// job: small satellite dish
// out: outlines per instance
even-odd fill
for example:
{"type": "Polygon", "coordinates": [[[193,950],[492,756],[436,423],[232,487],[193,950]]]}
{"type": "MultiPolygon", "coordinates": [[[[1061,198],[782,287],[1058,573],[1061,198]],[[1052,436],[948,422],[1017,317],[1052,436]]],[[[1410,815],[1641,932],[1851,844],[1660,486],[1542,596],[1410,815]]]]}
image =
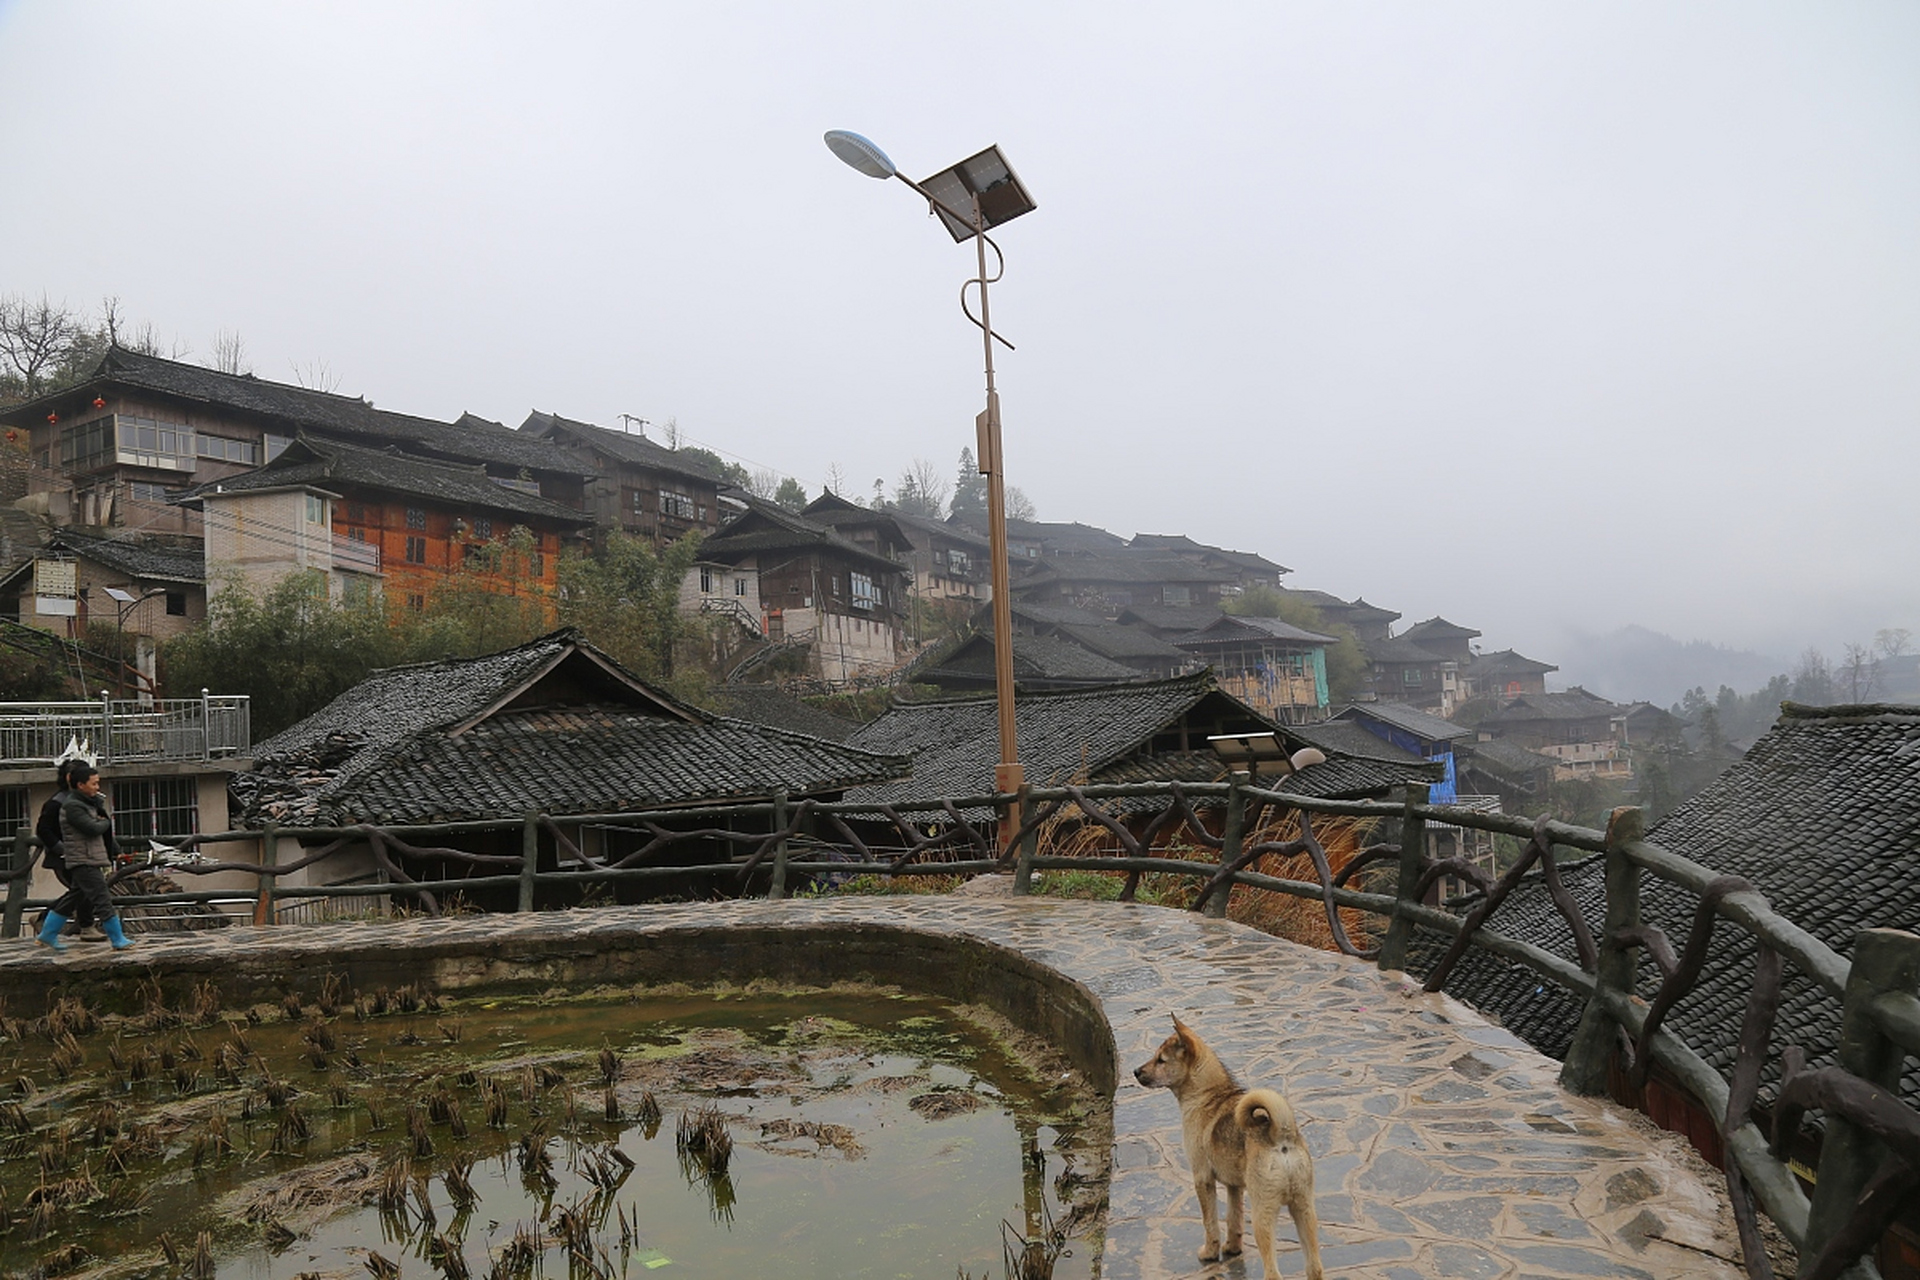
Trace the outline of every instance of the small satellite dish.
{"type": "Polygon", "coordinates": [[[835,156],[854,169],[872,178],[885,179],[895,176],[897,168],[880,148],[864,136],[850,131],[834,130],[824,134],[825,143],[835,156]]]}

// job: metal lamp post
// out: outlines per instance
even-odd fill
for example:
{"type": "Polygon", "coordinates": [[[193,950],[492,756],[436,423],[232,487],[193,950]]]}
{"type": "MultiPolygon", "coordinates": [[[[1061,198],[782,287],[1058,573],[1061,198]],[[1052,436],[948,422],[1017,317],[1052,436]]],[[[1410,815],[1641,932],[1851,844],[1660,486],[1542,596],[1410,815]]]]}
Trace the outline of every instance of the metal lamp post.
{"type": "Polygon", "coordinates": [[[132,610],[145,601],[167,593],[165,587],[153,588],[137,597],[117,587],[105,587],[104,592],[115,604],[117,613],[116,624],[118,669],[116,673],[116,686],[123,697],[125,692],[124,624],[132,610]]]}
{"type": "MultiPolygon", "coordinates": [[[[833,130],[825,135],[826,144],[838,158],[863,174],[879,179],[897,178],[926,200],[956,242],[975,241],[978,274],[966,284],[979,286],[979,316],[968,310],[966,286],[962,288],[961,310],[983,333],[986,405],[976,419],[978,468],[987,479],[995,664],[1000,761],[995,770],[994,787],[997,794],[1016,795],[1024,785],[1024,770],[1018,759],[1014,703],[1014,677],[1001,420],[993,363],[993,343],[999,341],[1011,351],[1014,346],[991,330],[987,287],[1001,276],[1005,260],[986,232],[1037,207],[998,149],[993,146],[919,183],[904,176],[878,146],[857,133],[833,130]],[[998,268],[988,276],[987,249],[992,246],[998,268]]],[[[1018,801],[1008,803],[999,822],[999,845],[1004,852],[1020,824],[1018,801]]]]}

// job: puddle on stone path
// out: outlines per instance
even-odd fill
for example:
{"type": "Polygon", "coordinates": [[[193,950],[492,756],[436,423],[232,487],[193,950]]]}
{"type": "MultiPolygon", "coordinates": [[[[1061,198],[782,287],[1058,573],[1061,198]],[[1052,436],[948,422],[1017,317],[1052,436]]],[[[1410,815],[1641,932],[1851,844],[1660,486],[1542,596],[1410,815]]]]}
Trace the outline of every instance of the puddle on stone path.
{"type": "Polygon", "coordinates": [[[1053,1273],[1063,1280],[1097,1275],[1111,1127],[1110,1107],[1059,1060],[980,1011],[886,990],[837,988],[786,993],[606,991],[560,997],[338,993],[331,1017],[308,1005],[204,1014],[197,1025],[154,1013],[93,1028],[0,1017],[0,1180],[0,1274],[87,1277],[193,1276],[203,1233],[218,1280],[535,1277],[735,1276],[776,1264],[798,1276],[1000,1276],[1003,1219],[1029,1237],[1047,1220],[1073,1237],[1053,1273]],[[732,1148],[723,1170],[675,1137],[705,1109],[715,1110],[732,1148]]]}

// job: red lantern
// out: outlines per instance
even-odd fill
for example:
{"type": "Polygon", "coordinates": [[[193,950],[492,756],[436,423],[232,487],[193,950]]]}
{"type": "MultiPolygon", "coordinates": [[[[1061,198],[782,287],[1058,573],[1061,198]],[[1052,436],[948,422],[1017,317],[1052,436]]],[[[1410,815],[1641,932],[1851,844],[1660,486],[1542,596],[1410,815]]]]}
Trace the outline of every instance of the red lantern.
{"type": "Polygon", "coordinates": [[[57,424],[59,420],[58,414],[55,412],[50,412],[47,416],[47,421],[51,424],[57,424]]]}
{"type": "Polygon", "coordinates": [[[101,409],[106,406],[106,402],[103,397],[96,396],[91,405],[97,409],[101,409]]]}
{"type": "Polygon", "coordinates": [[[17,431],[13,429],[9,429],[6,433],[6,439],[10,442],[17,442],[19,437],[17,431]]]}

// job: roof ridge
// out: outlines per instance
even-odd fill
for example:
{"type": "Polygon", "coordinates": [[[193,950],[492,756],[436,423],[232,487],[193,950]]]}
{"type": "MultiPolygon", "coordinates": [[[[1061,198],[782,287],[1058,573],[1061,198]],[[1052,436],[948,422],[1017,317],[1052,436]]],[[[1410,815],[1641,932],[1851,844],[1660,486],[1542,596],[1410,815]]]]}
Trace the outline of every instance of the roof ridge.
{"type": "Polygon", "coordinates": [[[1789,700],[1780,703],[1781,720],[1826,720],[1855,723],[1874,721],[1920,721],[1920,705],[1895,703],[1858,703],[1825,705],[1805,704],[1789,700]]]}

